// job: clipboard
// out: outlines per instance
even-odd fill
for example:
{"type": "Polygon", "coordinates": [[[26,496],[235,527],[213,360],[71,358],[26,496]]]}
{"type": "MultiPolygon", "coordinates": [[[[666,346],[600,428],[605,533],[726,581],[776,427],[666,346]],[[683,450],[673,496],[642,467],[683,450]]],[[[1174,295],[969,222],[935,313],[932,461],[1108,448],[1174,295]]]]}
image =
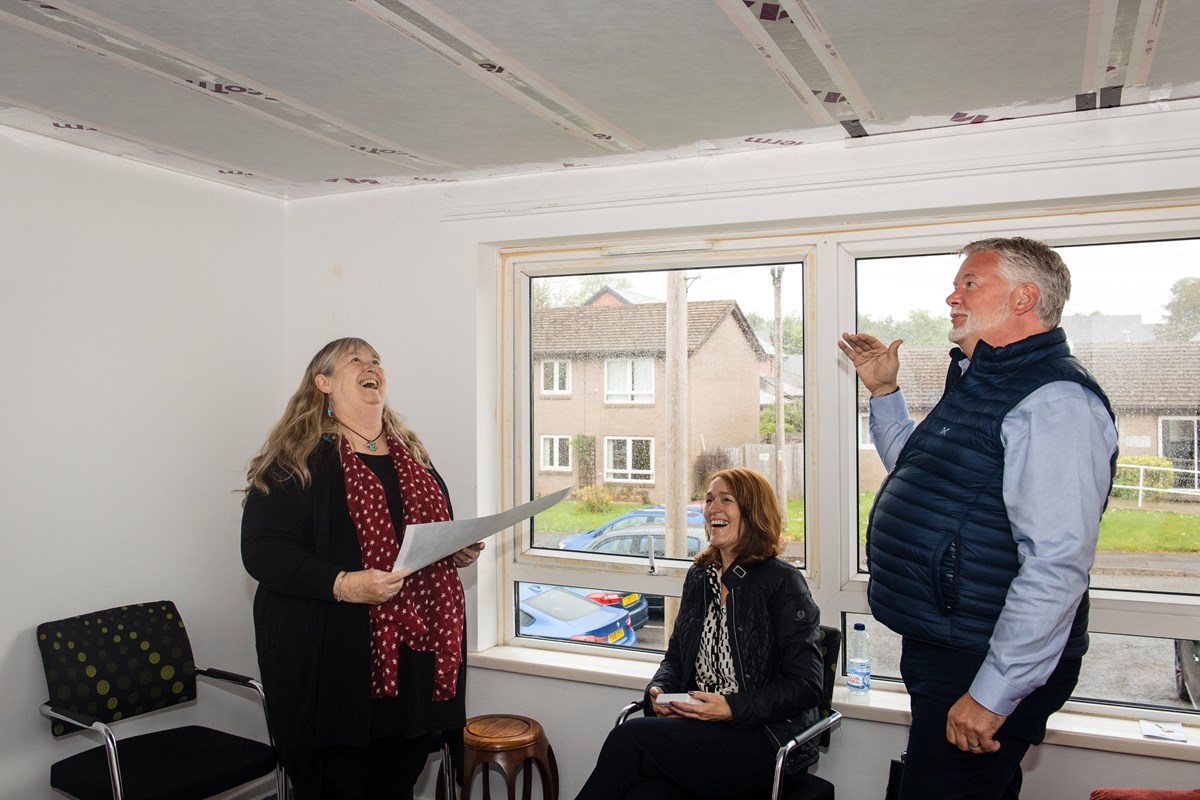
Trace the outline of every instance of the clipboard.
{"type": "Polygon", "coordinates": [[[391,571],[407,575],[444,558],[467,546],[483,540],[523,520],[539,514],[560,502],[573,490],[573,486],[497,514],[471,519],[415,524],[406,527],[402,546],[391,571]]]}

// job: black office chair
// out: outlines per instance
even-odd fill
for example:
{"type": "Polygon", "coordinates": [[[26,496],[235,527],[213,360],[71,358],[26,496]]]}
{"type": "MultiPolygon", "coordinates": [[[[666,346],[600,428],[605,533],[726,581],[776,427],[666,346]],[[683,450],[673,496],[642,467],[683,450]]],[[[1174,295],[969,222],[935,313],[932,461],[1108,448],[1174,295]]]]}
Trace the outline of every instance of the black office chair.
{"type": "Polygon", "coordinates": [[[273,745],[193,724],[120,739],[115,738],[110,724],[197,699],[197,674],[254,690],[261,705],[264,696],[259,681],[222,670],[196,667],[186,629],[172,601],[158,601],[103,610],[38,625],[37,633],[50,699],[39,710],[51,720],[55,737],[86,728],[103,736],[104,744],[62,760],[51,766],[51,786],[82,800],[202,800],[275,772],[278,800],[286,799],[286,777],[278,764],[273,745]]]}
{"type": "MultiPolygon", "coordinates": [[[[819,746],[829,747],[831,730],[840,724],[842,714],[832,708],[833,691],[838,677],[837,664],[842,634],[838,628],[821,625],[819,631],[819,638],[823,659],[823,681],[821,701],[819,705],[820,719],[780,747],[776,755],[771,800],[835,800],[835,789],[831,783],[806,771],[796,771],[790,774],[787,769],[789,758],[794,751],[816,737],[820,737],[819,746]]],[[[616,725],[622,724],[635,712],[645,709],[645,699],[628,704],[622,709],[616,720],[616,725]]]]}

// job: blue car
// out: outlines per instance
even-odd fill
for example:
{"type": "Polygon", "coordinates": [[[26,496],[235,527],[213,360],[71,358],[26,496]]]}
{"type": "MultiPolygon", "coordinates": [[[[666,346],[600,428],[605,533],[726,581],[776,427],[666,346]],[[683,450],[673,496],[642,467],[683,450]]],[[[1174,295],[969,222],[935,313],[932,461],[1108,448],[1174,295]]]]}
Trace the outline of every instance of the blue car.
{"type": "Polygon", "coordinates": [[[570,591],[600,604],[617,608],[622,608],[629,614],[632,626],[635,631],[645,625],[649,618],[649,604],[646,597],[636,592],[623,592],[587,589],[576,587],[564,587],[570,591]]]}
{"type": "Polygon", "coordinates": [[[545,638],[624,646],[635,646],[637,641],[629,613],[622,607],[598,603],[564,587],[521,583],[519,590],[519,609],[518,634],[545,638]]]}
{"type": "MultiPolygon", "coordinates": [[[[665,508],[662,504],[639,509],[622,514],[592,530],[569,535],[560,540],[558,545],[559,549],[578,550],[588,549],[587,545],[598,536],[619,531],[624,528],[649,524],[663,524],[665,517],[665,508]]],[[[687,526],[704,526],[702,504],[689,504],[687,510],[687,526]]]]}

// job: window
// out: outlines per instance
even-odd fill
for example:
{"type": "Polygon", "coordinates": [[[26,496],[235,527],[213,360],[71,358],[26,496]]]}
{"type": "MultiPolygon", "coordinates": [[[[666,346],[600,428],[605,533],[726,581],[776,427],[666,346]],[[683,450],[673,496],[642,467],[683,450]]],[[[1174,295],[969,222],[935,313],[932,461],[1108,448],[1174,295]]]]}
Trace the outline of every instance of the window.
{"type": "MultiPolygon", "coordinates": [[[[1193,341],[1195,330],[1178,330],[1190,317],[1186,288],[1200,260],[1200,239],[1056,246],[1071,270],[1072,292],[1061,321],[1074,353],[1103,386],[1117,416],[1119,446],[1118,470],[1101,526],[1093,573],[1091,627],[1109,625],[1108,632],[1094,633],[1074,700],[1170,709],[1191,708],[1183,677],[1193,641],[1166,627],[1162,636],[1147,630],[1152,621],[1137,615],[1137,605],[1123,606],[1121,597],[1197,594],[1200,586],[1200,486],[1197,482],[1197,400],[1200,390],[1200,341],[1193,341]],[[1132,613],[1137,622],[1114,621],[1110,613],[1132,613]],[[1136,285],[1128,280],[1130,264],[1137,265],[1136,285]]],[[[858,258],[855,263],[858,328],[887,342],[902,338],[900,382],[911,413],[919,421],[941,397],[947,365],[949,322],[943,299],[960,260],[956,255],[933,252],[925,256],[858,258]]],[[[869,510],[885,472],[874,449],[860,449],[858,471],[858,570],[865,573],[865,529],[869,510]]],[[[876,622],[871,629],[877,676],[898,679],[898,638],[876,622]]],[[[862,385],[856,382],[860,447],[868,404],[862,385]]]]}
{"type": "Polygon", "coordinates": [[[569,395],[571,391],[571,362],[564,360],[544,360],[541,364],[542,369],[541,386],[541,393],[547,395],[569,395]]]}
{"type": "Polygon", "coordinates": [[[605,437],[605,481],[630,481],[653,482],[655,478],[654,471],[654,440],[650,438],[622,437],[605,437]]]}
{"type": "Polygon", "coordinates": [[[605,362],[605,403],[654,403],[654,360],[641,358],[638,359],[613,359],[605,362]]]}
{"type": "MultiPolygon", "coordinates": [[[[783,496],[787,510],[783,557],[803,567],[825,620],[862,618],[872,625],[879,677],[898,676],[896,641],[869,617],[862,535],[883,471],[869,441],[866,400],[834,341],[837,332],[859,328],[888,339],[903,338],[901,387],[913,405],[937,402],[945,380],[949,324],[944,299],[958,264],[957,247],[988,235],[1025,235],[1057,243],[1072,271],[1074,293],[1065,315],[1072,346],[1115,401],[1122,466],[1101,527],[1100,551],[1092,577],[1093,661],[1115,663],[1081,681],[1075,701],[1179,708],[1162,697],[1179,687],[1130,688],[1119,670],[1127,648],[1146,647],[1146,674],[1169,684],[1176,663],[1196,673],[1195,604],[1200,588],[1200,491],[1177,484],[1176,469],[1195,476],[1200,344],[1186,328],[1186,288],[1200,261],[1200,240],[1163,237],[1197,235],[1200,213],[1191,207],[997,219],[822,232],[819,237],[786,234],[712,239],[712,250],[621,256],[617,244],[552,252],[542,245],[504,256],[514,307],[501,316],[515,321],[504,350],[512,367],[509,404],[515,502],[574,484],[572,497],[515,531],[516,556],[505,564],[506,638],[515,644],[556,649],[603,645],[636,660],[638,650],[662,650],[690,553],[706,546],[699,503],[704,476],[726,465],[759,469],[783,496]],[[515,589],[524,585],[588,587],[587,596],[658,597],[633,647],[524,631],[515,589]],[[567,398],[544,397],[540,389],[543,360],[570,360],[573,393],[567,398]],[[540,470],[542,436],[570,436],[570,471],[540,470]],[[687,347],[668,345],[665,308],[681,283],[687,347]],[[782,385],[804,413],[776,426],[771,385],[782,385]],[[774,313],[771,272],[783,263],[779,314],[774,313]],[[632,363],[651,361],[654,375],[639,385],[632,363]],[[807,512],[820,514],[822,529],[806,537],[807,512]],[[667,496],[682,469],[687,497],[667,496]],[[652,384],[652,403],[624,400],[652,384]],[[620,362],[623,384],[610,381],[608,362],[620,362]],[[821,309],[820,326],[805,328],[805,313],[821,309]],[[679,389],[682,416],[667,417],[679,389]],[[614,387],[625,402],[608,402],[614,387]],[[805,449],[809,435],[821,448],[805,449]]],[[[1185,686],[1196,693],[1200,675],[1185,686]]]]}
{"type": "Polygon", "coordinates": [[[873,451],[874,447],[874,441],[870,431],[869,421],[870,417],[869,413],[865,412],[858,415],[858,445],[860,449],[868,449],[873,451]]]}
{"type": "Polygon", "coordinates": [[[587,590],[585,600],[610,605],[596,598],[650,598],[647,624],[635,612],[636,650],[662,650],[665,628],[691,559],[707,545],[701,502],[707,475],[726,466],[746,466],[762,472],[773,485],[779,477],[787,494],[786,557],[798,564],[805,563],[803,413],[804,250],[776,250],[776,258],[732,266],[697,263],[692,255],[657,257],[653,269],[634,260],[590,254],[583,261],[557,261],[542,249],[526,264],[514,258],[512,276],[519,282],[511,296],[525,303],[510,316],[523,322],[513,335],[515,451],[520,455],[524,499],[575,486],[570,498],[539,515],[523,531],[516,562],[505,566],[511,635],[518,644],[529,639],[628,649],[630,639],[608,642],[609,633],[537,626],[553,612],[565,618],[565,605],[539,609],[530,587],[601,587],[587,590]],[[776,427],[773,394],[761,388],[778,366],[787,398],[796,402],[776,427]],[[617,268],[598,275],[586,272],[604,261],[617,268]],[[773,357],[777,328],[784,331],[778,362],[773,357]],[[781,267],[779,253],[797,257],[781,267]]]}
{"type": "Polygon", "coordinates": [[[1174,488],[1192,491],[1200,490],[1200,436],[1196,417],[1160,418],[1159,455],[1171,461],[1172,484],[1174,488]]]}
{"type": "MultiPolygon", "coordinates": [[[[1188,331],[1173,334],[1173,316],[1189,319],[1187,313],[1171,314],[1188,295],[1181,291],[1200,256],[1200,240],[1165,241],[1057,247],[1072,272],[1072,293],[1061,322],[1075,354],[1104,388],[1119,419],[1119,469],[1110,503],[1102,521],[1092,587],[1196,593],[1200,568],[1191,555],[1200,545],[1200,496],[1197,480],[1196,417],[1168,416],[1175,409],[1194,408],[1200,392],[1200,371],[1189,367],[1200,362],[1200,342],[1189,341],[1188,331]],[[1122,277],[1130,264],[1139,264],[1137,286],[1122,277]],[[1188,575],[1192,583],[1175,581],[1174,574],[1188,575]]],[[[950,324],[943,300],[960,260],[957,256],[944,254],[919,257],[858,259],[858,328],[888,341],[902,338],[900,384],[913,417],[920,421],[940,398],[944,385],[950,324]]],[[[863,450],[859,459],[859,490],[868,509],[883,476],[883,467],[873,450],[863,450]]],[[[859,384],[859,409],[867,408],[866,394],[859,384]]]]}
{"type": "Polygon", "coordinates": [[[571,470],[570,447],[570,436],[541,436],[541,469],[546,470],[554,470],[567,471],[571,470]]]}

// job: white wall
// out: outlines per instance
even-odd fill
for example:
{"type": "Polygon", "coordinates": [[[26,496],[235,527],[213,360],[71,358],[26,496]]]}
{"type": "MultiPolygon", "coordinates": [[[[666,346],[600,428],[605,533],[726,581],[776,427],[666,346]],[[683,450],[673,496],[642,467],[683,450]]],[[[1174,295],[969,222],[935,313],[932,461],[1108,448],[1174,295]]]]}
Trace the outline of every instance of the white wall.
{"type": "MultiPolygon", "coordinates": [[[[233,491],[244,485],[244,467],[294,379],[284,360],[281,320],[284,209],[281,203],[0,128],[0,335],[5,355],[5,387],[0,399],[5,434],[0,469],[0,675],[0,797],[32,799],[56,797],[49,785],[49,763],[95,743],[77,734],[55,742],[37,708],[47,695],[33,630],[39,622],[126,603],[167,598],[175,600],[188,626],[199,662],[256,674],[249,606],[253,586],[241,566],[238,546],[239,498],[233,491]]],[[[209,683],[200,694],[218,715],[225,706],[238,728],[261,736],[261,716],[245,715],[241,701],[209,683]]]]}
{"type": "MultiPolygon", "coordinates": [[[[0,131],[0,237],[6,257],[0,272],[0,331],[16,375],[0,402],[10,432],[0,468],[0,539],[5,557],[0,663],[5,687],[0,742],[0,795],[47,799],[47,765],[83,742],[52,742],[35,707],[45,694],[33,637],[36,622],[111,604],[170,596],[180,604],[202,660],[255,674],[249,606],[253,588],[238,560],[238,498],[244,467],[316,349],[335,336],[361,335],[379,348],[389,373],[391,401],[425,440],[450,486],[459,516],[494,511],[505,466],[499,447],[498,383],[507,375],[495,352],[497,286],[493,245],[715,228],[816,228],[974,212],[1000,215],[1020,210],[1195,195],[1200,165],[1200,110],[1133,116],[1117,110],[1034,126],[989,125],[926,140],[907,136],[666,163],[383,191],[284,204],[16,133],[0,131]]],[[[604,728],[629,691],[472,668],[468,712],[504,710],[536,716],[547,727],[558,754],[565,797],[571,797],[589,772],[604,728]]],[[[1100,775],[1147,783],[1181,765],[1057,748],[1044,750],[1028,782],[1030,800],[1085,796],[1100,775]],[[1054,763],[1073,767],[1060,780],[1054,763]]],[[[820,772],[845,787],[842,797],[871,799],[904,731],[893,726],[851,720],[820,772]]],[[[498,622],[496,564],[484,564],[467,582],[474,613],[471,642],[487,641],[498,622]]],[[[210,694],[249,732],[254,722],[216,690],[210,694]]],[[[837,376],[832,350],[818,355],[812,368],[837,376]]],[[[817,334],[833,341],[837,320],[816,315],[817,334]]],[[[837,450],[837,433],[821,433],[826,453],[837,450]]]]}

